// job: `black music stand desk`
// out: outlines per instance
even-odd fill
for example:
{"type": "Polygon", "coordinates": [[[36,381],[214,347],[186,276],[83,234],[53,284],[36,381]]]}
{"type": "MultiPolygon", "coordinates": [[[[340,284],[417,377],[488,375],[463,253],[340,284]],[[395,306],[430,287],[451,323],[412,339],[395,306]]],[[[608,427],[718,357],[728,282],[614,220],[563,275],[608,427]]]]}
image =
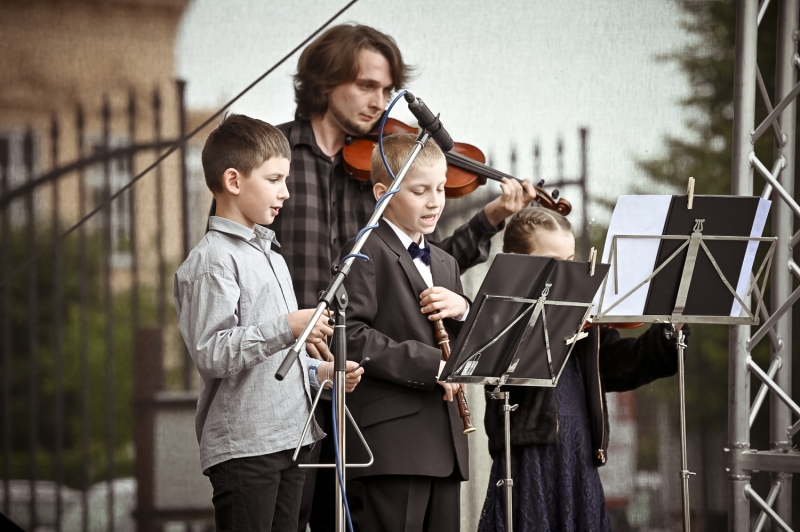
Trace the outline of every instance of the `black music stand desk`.
{"type": "Polygon", "coordinates": [[[555,387],[575,344],[588,334],[582,331],[591,311],[592,301],[609,269],[609,265],[560,260],[546,257],[510,254],[498,254],[481,286],[479,292],[440,378],[446,382],[497,385],[490,398],[504,400],[506,477],[497,484],[505,487],[506,513],[506,530],[513,531],[512,508],[512,485],[510,458],[510,414],[518,405],[509,405],[509,393],[500,390],[505,385],[555,387]]]}
{"type": "Polygon", "coordinates": [[[685,391],[684,354],[686,346],[682,332],[674,326],[679,323],[693,323],[731,325],[758,325],[766,284],[777,239],[761,237],[771,202],[758,197],[681,195],[669,196],[646,196],[620,196],[611,219],[603,257],[611,266],[611,270],[595,300],[594,323],[664,322],[674,325],[669,335],[677,340],[680,408],[682,501],[684,531],[690,531],[688,478],[693,474],[688,469],[685,418],[685,391]],[[757,271],[753,274],[760,243],[770,243],[757,271]],[[763,274],[760,288],[756,285],[763,274]]]}

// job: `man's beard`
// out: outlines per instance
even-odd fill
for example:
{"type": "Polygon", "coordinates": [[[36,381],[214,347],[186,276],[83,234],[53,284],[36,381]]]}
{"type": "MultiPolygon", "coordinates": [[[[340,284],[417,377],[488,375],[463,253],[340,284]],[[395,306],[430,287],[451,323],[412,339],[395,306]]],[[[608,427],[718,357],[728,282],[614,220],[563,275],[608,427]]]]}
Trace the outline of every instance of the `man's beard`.
{"type": "Polygon", "coordinates": [[[330,106],[329,109],[332,115],[340,125],[346,134],[357,137],[366,135],[370,133],[377,122],[379,117],[374,120],[370,125],[366,126],[356,123],[349,119],[334,106],[330,106]]]}

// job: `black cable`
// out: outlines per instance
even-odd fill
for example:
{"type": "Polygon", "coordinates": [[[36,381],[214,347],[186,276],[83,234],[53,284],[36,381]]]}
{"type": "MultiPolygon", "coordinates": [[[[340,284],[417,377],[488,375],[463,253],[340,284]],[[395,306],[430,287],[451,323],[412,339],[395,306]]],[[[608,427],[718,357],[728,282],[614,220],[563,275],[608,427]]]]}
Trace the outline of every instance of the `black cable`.
{"type": "Polygon", "coordinates": [[[59,236],[50,244],[44,247],[35,253],[20,266],[12,271],[3,281],[0,286],[8,282],[16,275],[27,270],[28,266],[47,252],[52,250],[68,236],[94,216],[100,212],[129,189],[140,179],[156,167],[185,143],[217,118],[227,109],[275,70],[279,67],[341,15],[359,0],[351,0],[305,39],[263,74],[255,80],[216,112],[210,116],[199,126],[184,137],[175,142],[171,147],[144,170],[131,179],[127,184],[102,202],[70,228],[59,236]]]}

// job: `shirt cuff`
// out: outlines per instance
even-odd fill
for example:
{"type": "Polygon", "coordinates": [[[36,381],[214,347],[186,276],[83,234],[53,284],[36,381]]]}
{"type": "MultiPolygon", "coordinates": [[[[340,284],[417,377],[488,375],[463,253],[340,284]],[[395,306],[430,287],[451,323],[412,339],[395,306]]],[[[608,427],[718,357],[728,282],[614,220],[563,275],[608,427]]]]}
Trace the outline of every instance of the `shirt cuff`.
{"type": "Polygon", "coordinates": [[[318,377],[318,368],[322,361],[314,359],[309,362],[308,372],[309,384],[313,390],[318,390],[320,387],[320,383],[318,377]]]}
{"type": "Polygon", "coordinates": [[[477,214],[470,219],[469,224],[473,229],[479,233],[494,235],[504,229],[505,225],[505,219],[496,227],[491,224],[482,208],[477,214]]]}
{"type": "Polygon", "coordinates": [[[259,326],[265,340],[267,353],[270,355],[291,347],[296,341],[288,321],[288,315],[285,315],[260,323],[259,326]]]}
{"type": "Polygon", "coordinates": [[[466,321],[467,318],[471,308],[469,302],[467,302],[467,308],[465,312],[462,316],[462,317],[457,321],[462,322],[466,321]]]}

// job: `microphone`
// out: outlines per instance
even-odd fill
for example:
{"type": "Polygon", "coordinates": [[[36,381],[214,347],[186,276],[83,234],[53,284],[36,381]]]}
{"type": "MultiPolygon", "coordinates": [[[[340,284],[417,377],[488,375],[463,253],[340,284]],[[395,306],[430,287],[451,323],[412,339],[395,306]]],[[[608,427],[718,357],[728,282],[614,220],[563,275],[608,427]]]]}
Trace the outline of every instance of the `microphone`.
{"type": "Polygon", "coordinates": [[[426,130],[444,152],[448,152],[453,148],[454,144],[453,140],[440,121],[438,115],[434,115],[421,99],[417,98],[410,92],[406,92],[405,99],[408,103],[408,108],[418,121],[420,127],[426,130]]]}

